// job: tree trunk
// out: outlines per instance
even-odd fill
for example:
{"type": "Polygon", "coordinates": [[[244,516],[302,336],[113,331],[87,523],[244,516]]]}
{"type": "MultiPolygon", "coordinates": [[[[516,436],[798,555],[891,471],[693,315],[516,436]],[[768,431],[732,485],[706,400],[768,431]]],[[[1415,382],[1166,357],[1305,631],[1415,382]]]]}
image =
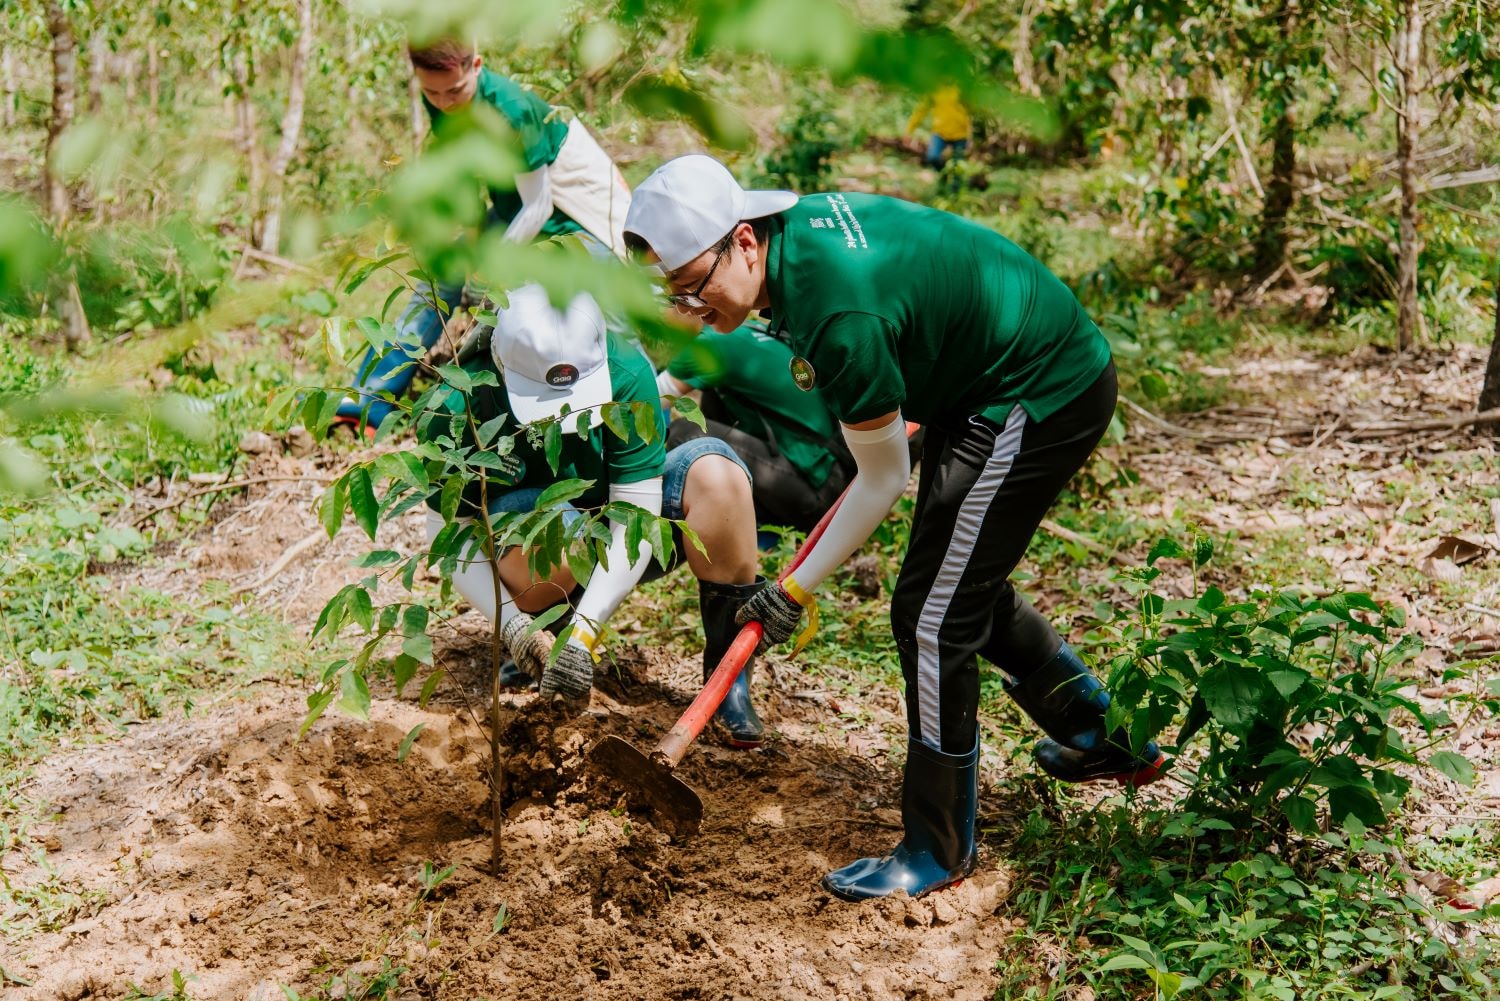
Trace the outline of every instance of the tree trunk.
{"type": "Polygon", "coordinates": [[[16,76],[15,53],[14,47],[7,45],[0,54],[0,102],[0,125],[7,129],[14,128],[17,122],[18,100],[18,86],[16,76]]]}
{"type": "Polygon", "coordinates": [[[147,49],[146,90],[147,106],[147,118],[150,129],[154,135],[159,123],[160,79],[159,50],[154,42],[148,42],[147,49]]]}
{"type": "Polygon", "coordinates": [[[1018,18],[1016,46],[1013,55],[1013,68],[1017,81],[1017,88],[1021,93],[1033,96],[1041,96],[1041,91],[1035,79],[1035,64],[1032,51],[1032,35],[1035,13],[1033,0],[1027,0],[1022,5],[1018,18]]]}
{"type": "MultiPolygon", "coordinates": [[[[1283,67],[1284,72],[1271,100],[1275,113],[1270,135],[1272,146],[1271,173],[1265,184],[1265,197],[1253,271],[1257,281],[1266,281],[1281,268],[1286,259],[1287,223],[1295,198],[1296,138],[1294,107],[1296,96],[1290,67],[1283,67]]],[[[1297,19],[1297,0],[1285,0],[1277,13],[1280,51],[1288,55],[1297,19]]]]}
{"type": "MultiPolygon", "coordinates": [[[[1478,403],[1478,409],[1480,413],[1500,407],[1500,280],[1497,280],[1496,325],[1496,332],[1490,350],[1478,403]]],[[[1493,425],[1490,430],[1493,437],[1500,438],[1500,425],[1493,425]]]]}
{"type": "MultiPolygon", "coordinates": [[[[242,49],[233,56],[231,67],[234,86],[234,108],[238,141],[247,172],[246,213],[251,222],[250,240],[254,243],[254,228],[259,217],[262,200],[263,174],[257,132],[256,112],[250,90],[252,73],[249,54],[242,49]]],[[[248,38],[241,38],[241,45],[249,45],[248,38]]]]}
{"type": "MultiPolygon", "coordinates": [[[[67,13],[59,0],[47,0],[45,10],[47,27],[50,35],[53,78],[51,111],[46,142],[45,165],[47,203],[54,227],[60,230],[66,225],[72,210],[72,194],[57,169],[56,155],[59,139],[72,124],[75,113],[77,78],[77,54],[76,39],[67,13]]],[[[92,339],[75,276],[68,275],[56,310],[63,323],[63,334],[68,347],[75,349],[92,339]]]]}
{"type": "Polygon", "coordinates": [[[1403,0],[1401,21],[1398,26],[1395,50],[1397,75],[1400,82],[1401,106],[1397,115],[1397,155],[1400,189],[1399,237],[1397,278],[1398,350],[1404,352],[1412,347],[1420,331],[1421,322],[1418,295],[1418,267],[1420,251],[1416,154],[1421,130],[1420,112],[1422,53],[1424,26],[1420,0],[1403,0]]]}
{"type": "Polygon", "coordinates": [[[312,0],[297,0],[298,35],[291,54],[287,109],[281,123],[281,140],[270,164],[268,197],[255,240],[258,249],[273,254],[279,250],[281,216],[285,190],[285,175],[300,141],[306,97],[306,69],[313,37],[312,14],[312,0]]]}
{"type": "Polygon", "coordinates": [[[109,51],[102,29],[97,29],[89,38],[86,78],[87,82],[87,107],[90,115],[96,115],[100,113],[103,103],[103,95],[107,77],[107,63],[109,51]]]}
{"type": "Polygon", "coordinates": [[[77,60],[76,42],[70,21],[59,0],[46,0],[47,27],[51,38],[51,55],[53,75],[52,100],[46,143],[46,180],[48,209],[56,226],[63,224],[71,213],[71,197],[67,186],[57,172],[56,159],[58,140],[72,124],[75,115],[77,60]]]}
{"type": "Polygon", "coordinates": [[[418,82],[414,74],[409,79],[408,87],[409,93],[409,113],[412,131],[412,156],[419,154],[425,137],[427,119],[418,82]]]}

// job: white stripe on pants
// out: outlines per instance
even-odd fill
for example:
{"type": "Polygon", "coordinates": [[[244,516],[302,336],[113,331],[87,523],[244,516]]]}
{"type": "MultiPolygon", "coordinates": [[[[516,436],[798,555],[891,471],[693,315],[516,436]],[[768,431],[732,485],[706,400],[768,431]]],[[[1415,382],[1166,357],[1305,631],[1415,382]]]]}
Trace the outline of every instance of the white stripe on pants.
{"type": "Polygon", "coordinates": [[[961,580],[991,504],[1019,452],[1026,421],[1025,409],[1016,405],[1008,417],[1002,433],[997,435],[991,455],[963,500],[954,525],[952,537],[919,616],[916,636],[917,648],[916,692],[918,703],[919,739],[928,746],[941,751],[939,634],[954,594],[961,580]]]}

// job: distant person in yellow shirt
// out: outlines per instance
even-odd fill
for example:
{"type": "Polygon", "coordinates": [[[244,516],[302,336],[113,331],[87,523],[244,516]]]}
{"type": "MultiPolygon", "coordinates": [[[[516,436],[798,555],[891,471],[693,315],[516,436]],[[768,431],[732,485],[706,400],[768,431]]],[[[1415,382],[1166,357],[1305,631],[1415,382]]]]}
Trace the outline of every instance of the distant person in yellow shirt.
{"type": "Polygon", "coordinates": [[[922,99],[914,111],[906,126],[905,135],[909,138],[930,116],[932,123],[932,134],[930,143],[923,160],[924,164],[935,169],[941,169],[949,150],[954,159],[961,159],[965,154],[972,127],[970,115],[962,103],[958,86],[943,86],[922,99]]]}

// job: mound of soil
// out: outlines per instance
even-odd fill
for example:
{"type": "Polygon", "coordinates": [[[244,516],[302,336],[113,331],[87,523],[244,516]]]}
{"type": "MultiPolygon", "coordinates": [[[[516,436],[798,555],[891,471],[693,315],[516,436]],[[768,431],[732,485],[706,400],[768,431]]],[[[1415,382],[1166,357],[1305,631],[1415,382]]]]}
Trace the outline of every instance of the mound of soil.
{"type": "Polygon", "coordinates": [[[705,741],[686,760],[681,774],[705,797],[702,833],[676,842],[588,769],[584,751],[607,732],[644,744],[665,730],[679,709],[670,699],[631,705],[597,692],[591,710],[577,718],[536,706],[532,696],[508,697],[503,728],[508,795],[500,875],[489,873],[488,736],[462,710],[377,699],[370,724],[329,717],[298,741],[300,705],[295,692],[279,692],[252,705],[227,705],[200,718],[142,727],[119,743],[58,756],[38,776],[62,811],[40,836],[52,847],[66,881],[89,891],[83,917],[26,941],[4,961],[8,975],[32,982],[4,997],[73,999],[122,996],[132,985],[165,990],[172,970],[187,974],[192,998],[281,998],[280,983],[305,993],[338,978],[333,991],[353,997],[380,976],[382,958],[401,968],[399,997],[530,998],[988,998],[1009,925],[993,917],[1010,885],[1003,871],[986,869],[960,887],[921,901],[898,899],[851,906],[823,893],[817,882],[828,869],[894,843],[896,774],[833,743],[813,744],[792,757],[779,745],[742,753],[705,741]],[[396,759],[402,738],[419,722],[424,727],[404,762],[396,759]]]}

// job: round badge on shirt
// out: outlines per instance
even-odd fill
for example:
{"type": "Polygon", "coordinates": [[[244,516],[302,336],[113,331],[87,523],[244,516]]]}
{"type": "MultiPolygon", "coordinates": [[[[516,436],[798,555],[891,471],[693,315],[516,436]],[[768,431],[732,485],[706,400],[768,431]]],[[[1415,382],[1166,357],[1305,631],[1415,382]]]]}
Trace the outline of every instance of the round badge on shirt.
{"type": "Polygon", "coordinates": [[[797,387],[804,391],[810,391],[814,388],[816,381],[816,374],[814,368],[808,360],[800,356],[794,356],[789,365],[790,374],[797,387]]]}

